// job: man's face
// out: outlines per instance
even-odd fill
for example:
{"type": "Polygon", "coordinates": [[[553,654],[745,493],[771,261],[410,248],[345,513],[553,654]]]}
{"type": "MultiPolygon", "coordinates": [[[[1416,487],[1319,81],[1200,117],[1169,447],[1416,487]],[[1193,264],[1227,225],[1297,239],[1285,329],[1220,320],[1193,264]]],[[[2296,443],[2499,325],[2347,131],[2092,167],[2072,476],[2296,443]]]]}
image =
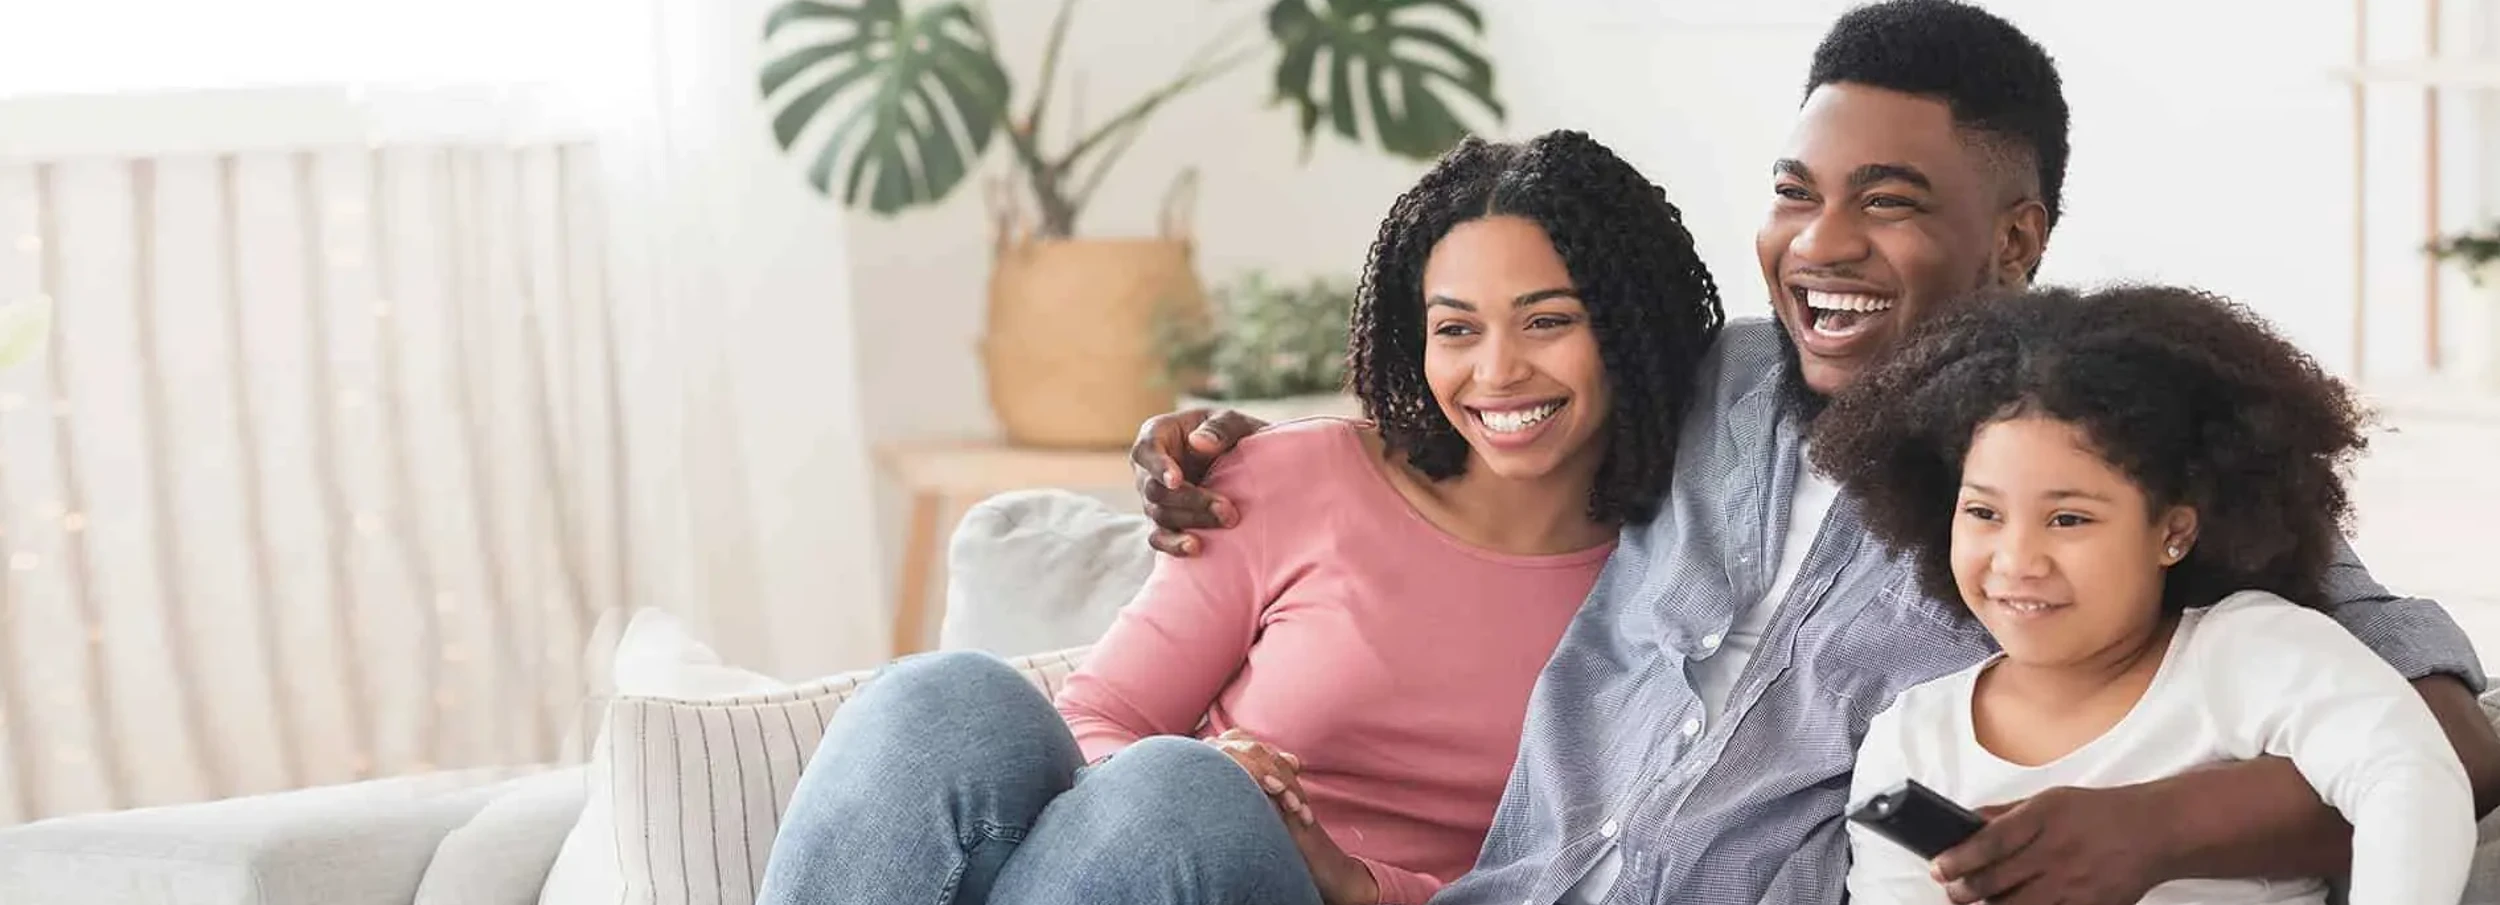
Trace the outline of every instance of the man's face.
{"type": "Polygon", "coordinates": [[[2004,174],[1992,168],[1990,152],[1956,127],[1945,102],[1863,85],[1840,83],[1821,86],[1809,96],[1772,176],[1772,212],[1757,236],[1757,250],[1774,309],[1796,351],[1803,383],[1816,395],[1829,397],[1883,358],[1909,327],[1992,284],[2020,282],[2039,253],[2038,231],[2046,209],[2007,190],[2004,174]]]}

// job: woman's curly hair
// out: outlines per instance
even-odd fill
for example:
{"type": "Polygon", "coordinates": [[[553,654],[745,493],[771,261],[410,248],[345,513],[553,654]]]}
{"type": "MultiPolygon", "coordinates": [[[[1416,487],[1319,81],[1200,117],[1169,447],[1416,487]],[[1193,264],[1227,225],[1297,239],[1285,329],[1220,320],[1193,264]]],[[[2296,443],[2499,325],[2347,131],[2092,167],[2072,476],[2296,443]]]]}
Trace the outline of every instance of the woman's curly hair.
{"type": "Polygon", "coordinates": [[[1595,332],[1613,402],[1605,428],[1608,447],[1591,492],[1589,514],[1599,521],[1645,521],[1653,516],[1670,481],[1675,440],[1691,402],[1696,367],[1725,320],[1717,290],[1674,206],[1659,187],[1583,132],[1553,131],[1516,145],[1466,138],[1391,206],[1370,252],[1351,317],[1347,380],[1393,452],[1403,452],[1414,467],[1436,481],[1461,474],[1470,448],[1441,410],[1426,380],[1422,275],[1431,251],[1455,225],[1478,218],[1510,214],[1539,224],[1564,262],[1595,332]]]}
{"type": "Polygon", "coordinates": [[[2048,288],[1981,300],[1920,326],[1893,355],[1842,393],[1815,425],[1814,464],[1863,501],[1865,523],[1879,540],[1914,557],[1924,592],[1939,600],[1961,600],[1950,567],[1951,533],[1965,456],[1979,427],[2015,416],[2042,415],[2076,425],[2096,452],[2145,492],[2154,514],[2183,503],[2199,512],[2197,541],[2166,577],[2163,605],[2169,612],[2212,603],[2239,589],[2266,590],[2308,606],[2320,605],[2324,575],[2351,515],[2342,469],[2366,444],[2367,415],[2347,388],[2246,308],[2218,296],[2185,287],[2122,285],[2090,292],[2048,288]]]}

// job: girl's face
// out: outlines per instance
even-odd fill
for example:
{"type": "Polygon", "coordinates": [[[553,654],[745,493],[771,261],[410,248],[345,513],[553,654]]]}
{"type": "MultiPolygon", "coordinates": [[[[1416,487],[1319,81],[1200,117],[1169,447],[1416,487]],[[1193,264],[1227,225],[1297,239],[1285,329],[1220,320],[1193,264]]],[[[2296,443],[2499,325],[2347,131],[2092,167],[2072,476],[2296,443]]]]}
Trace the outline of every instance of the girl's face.
{"type": "Polygon", "coordinates": [[[1426,377],[1439,408],[1472,448],[1471,474],[1479,468],[1513,480],[1532,480],[1563,473],[1594,472],[1605,451],[1602,433],[1612,404],[1595,333],[1564,262],[1541,227],[1525,218],[1498,214],[1454,226],[1432,250],[1423,272],[1426,377]]]}
{"type": "Polygon", "coordinates": [[[2182,505],[2151,512],[2146,494],[2131,480],[2090,448],[2082,431],[2068,422],[2028,415],[1984,424],[1974,433],[1953,518],[1951,565],[1963,600],[2013,661],[2040,666],[2075,665],[2128,654],[2152,636],[2159,623],[2165,571],[2189,552],[2195,534],[2196,512],[2182,505]]]}

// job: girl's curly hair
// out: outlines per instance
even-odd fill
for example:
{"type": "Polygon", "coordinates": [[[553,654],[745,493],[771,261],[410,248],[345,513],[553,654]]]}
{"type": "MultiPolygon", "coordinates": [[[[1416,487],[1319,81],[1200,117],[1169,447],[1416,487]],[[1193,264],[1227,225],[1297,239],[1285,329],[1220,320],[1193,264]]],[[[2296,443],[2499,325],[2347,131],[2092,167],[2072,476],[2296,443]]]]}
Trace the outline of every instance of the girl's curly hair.
{"type": "Polygon", "coordinates": [[[1583,132],[1553,131],[1516,145],[1466,138],[1391,206],[1370,252],[1351,318],[1347,380],[1390,448],[1435,481],[1463,473],[1470,447],[1442,412],[1426,380],[1422,276],[1430,252],[1454,226],[1473,219],[1508,214],[1536,222],[1554,244],[1590,317],[1613,400],[1606,430],[1607,451],[1591,492],[1589,514],[1599,521],[1644,521],[1653,516],[1670,481],[1675,438],[1692,401],[1696,367],[1725,320],[1718,292],[1674,206],[1659,187],[1583,132]]]}
{"type": "Polygon", "coordinates": [[[1879,540],[1914,557],[1924,592],[1939,600],[1960,600],[1950,567],[1950,541],[1963,463],[1976,431],[1988,423],[2033,413],[2075,424],[2100,455],[2144,490],[2154,514],[2183,503],[2199,512],[2198,537],[2191,551],[2167,575],[2163,604],[2168,612],[2209,604],[2237,590],[2263,589],[2308,606],[2321,605],[2323,578],[2351,514],[2342,469],[2366,444],[2367,415],[2347,388],[2246,308],[2203,290],[2122,284],[2093,292],[2043,288],[1979,301],[1919,326],[1893,355],[1842,393],[1815,426],[1814,464],[1863,501],[1865,523],[1879,540]]]}

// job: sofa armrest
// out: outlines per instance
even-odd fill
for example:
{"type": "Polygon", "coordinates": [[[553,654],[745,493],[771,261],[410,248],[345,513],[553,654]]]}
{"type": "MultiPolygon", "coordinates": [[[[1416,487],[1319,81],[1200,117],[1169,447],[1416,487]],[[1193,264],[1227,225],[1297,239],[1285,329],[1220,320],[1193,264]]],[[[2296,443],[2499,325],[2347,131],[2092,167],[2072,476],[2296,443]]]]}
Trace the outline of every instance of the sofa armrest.
{"type": "Polygon", "coordinates": [[[99,905],[405,905],[411,901],[443,835],[467,821],[513,778],[541,770],[535,767],[456,771],[377,780],[179,806],[141,809],[42,821],[0,831],[0,902],[99,905]]]}

